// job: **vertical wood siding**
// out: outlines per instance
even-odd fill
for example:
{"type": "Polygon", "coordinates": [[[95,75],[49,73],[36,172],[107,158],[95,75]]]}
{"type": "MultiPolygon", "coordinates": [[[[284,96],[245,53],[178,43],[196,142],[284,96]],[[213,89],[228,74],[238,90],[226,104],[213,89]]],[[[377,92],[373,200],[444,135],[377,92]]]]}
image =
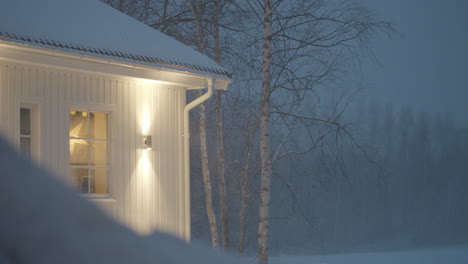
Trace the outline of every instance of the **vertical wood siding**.
{"type": "Polygon", "coordinates": [[[27,103],[36,102],[40,105],[41,127],[40,162],[44,168],[50,170],[57,177],[65,182],[69,182],[68,122],[70,106],[81,106],[91,109],[96,106],[96,112],[103,107],[111,109],[111,125],[109,130],[111,135],[110,158],[111,163],[110,182],[111,199],[93,200],[107,212],[123,223],[141,233],[150,233],[157,230],[183,236],[183,213],[182,176],[179,157],[182,150],[182,126],[183,108],[185,104],[185,89],[166,87],[154,82],[136,79],[111,77],[103,75],[54,69],[0,61],[0,133],[8,138],[15,145],[19,145],[19,106],[21,102],[27,103]],[[143,134],[153,136],[153,150],[142,150],[143,134]]]}

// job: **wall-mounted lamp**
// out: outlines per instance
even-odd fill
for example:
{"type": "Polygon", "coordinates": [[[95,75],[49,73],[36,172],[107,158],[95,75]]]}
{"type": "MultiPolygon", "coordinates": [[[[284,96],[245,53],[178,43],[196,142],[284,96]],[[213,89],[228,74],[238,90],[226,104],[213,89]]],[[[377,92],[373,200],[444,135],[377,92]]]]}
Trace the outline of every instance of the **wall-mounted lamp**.
{"type": "Polygon", "coordinates": [[[143,139],[143,145],[144,149],[149,150],[153,149],[152,148],[152,136],[150,135],[146,136],[144,136],[143,139]]]}

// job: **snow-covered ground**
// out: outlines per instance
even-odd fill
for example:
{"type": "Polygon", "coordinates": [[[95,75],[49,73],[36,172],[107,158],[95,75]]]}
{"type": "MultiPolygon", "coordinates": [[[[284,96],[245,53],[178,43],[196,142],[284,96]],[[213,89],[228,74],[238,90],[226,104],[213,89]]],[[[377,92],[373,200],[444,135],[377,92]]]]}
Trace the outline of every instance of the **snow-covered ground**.
{"type": "Polygon", "coordinates": [[[411,251],[389,252],[365,253],[343,254],[320,256],[286,256],[271,257],[269,263],[272,264],[468,264],[468,245],[446,248],[428,249],[411,251]]]}

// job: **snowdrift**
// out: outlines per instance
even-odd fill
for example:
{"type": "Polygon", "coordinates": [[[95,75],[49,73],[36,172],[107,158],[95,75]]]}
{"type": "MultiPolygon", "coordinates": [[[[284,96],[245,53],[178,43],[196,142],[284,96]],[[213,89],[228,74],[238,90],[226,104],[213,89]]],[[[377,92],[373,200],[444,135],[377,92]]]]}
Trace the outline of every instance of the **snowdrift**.
{"type": "Polygon", "coordinates": [[[98,263],[104,264],[155,263],[173,264],[186,263],[242,263],[237,259],[226,256],[211,249],[198,245],[188,244],[168,235],[158,233],[148,237],[140,236],[116,222],[87,200],[43,170],[23,159],[4,140],[0,138],[0,207],[2,211],[0,219],[0,263],[36,263],[40,264],[63,263],[73,264],[98,263]]]}

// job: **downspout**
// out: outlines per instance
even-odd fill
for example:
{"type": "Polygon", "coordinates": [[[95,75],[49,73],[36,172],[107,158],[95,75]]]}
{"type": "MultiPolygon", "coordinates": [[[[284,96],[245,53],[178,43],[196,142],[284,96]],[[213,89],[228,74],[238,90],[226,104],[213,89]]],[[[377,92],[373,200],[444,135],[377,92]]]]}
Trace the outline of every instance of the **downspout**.
{"type": "Polygon", "coordinates": [[[191,232],[190,215],[190,144],[189,117],[189,113],[192,109],[208,100],[213,94],[215,78],[207,79],[207,92],[202,95],[191,102],[185,106],[183,119],[184,123],[183,141],[184,149],[184,177],[185,213],[184,217],[185,223],[185,240],[190,241],[191,232]]]}

